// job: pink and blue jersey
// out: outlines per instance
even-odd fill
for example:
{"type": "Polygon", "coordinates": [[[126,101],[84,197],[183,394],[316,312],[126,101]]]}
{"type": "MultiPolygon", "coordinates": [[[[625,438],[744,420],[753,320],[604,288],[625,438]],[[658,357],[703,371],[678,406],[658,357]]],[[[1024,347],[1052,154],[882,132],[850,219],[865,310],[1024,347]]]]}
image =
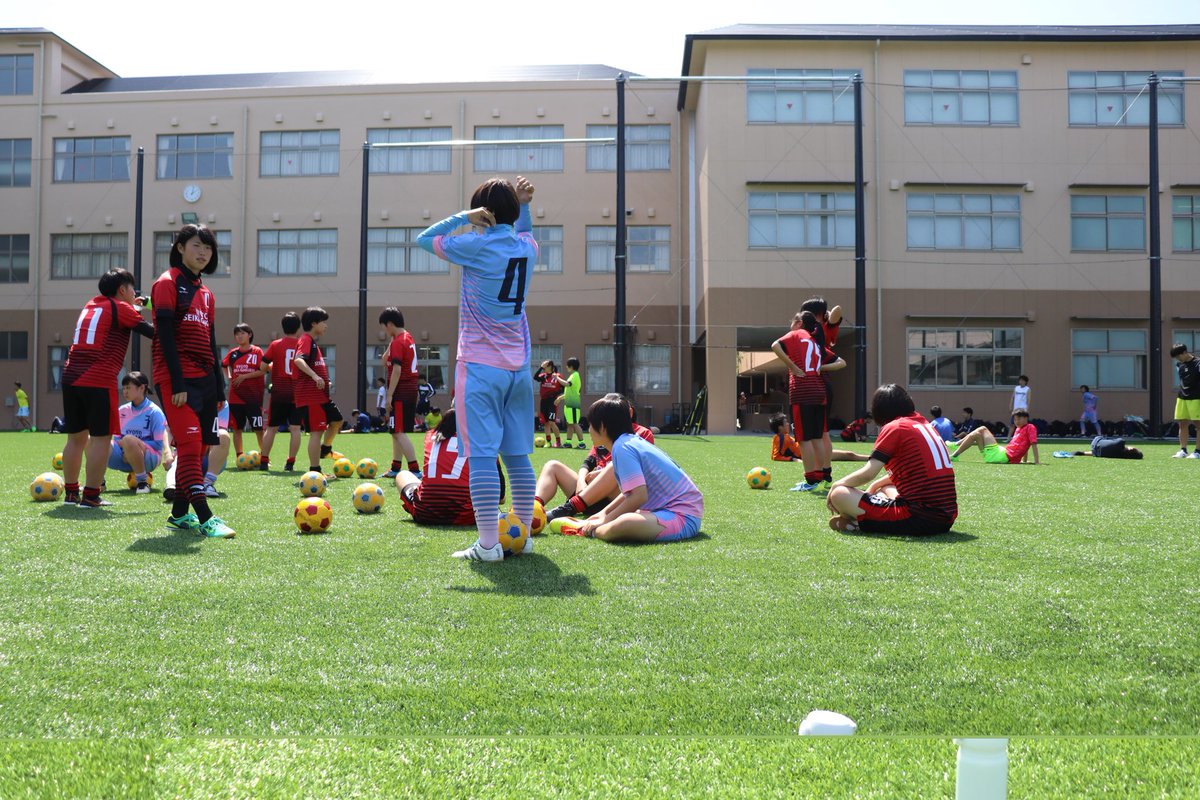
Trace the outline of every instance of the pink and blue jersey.
{"type": "Polygon", "coordinates": [[[452,231],[469,224],[466,212],[461,212],[429,227],[418,236],[418,243],[424,250],[463,267],[459,311],[459,333],[457,356],[460,361],[487,365],[511,371],[528,369],[531,346],[525,303],[538,249],[533,237],[529,208],[524,204],[515,225],[497,224],[482,231],[450,236],[452,231]]]}
{"type": "Polygon", "coordinates": [[[646,486],[647,498],[641,510],[651,512],[668,511],[698,520],[703,516],[703,497],[691,479],[661,450],[636,434],[622,434],[614,443],[612,451],[612,461],[619,488],[624,494],[641,486],[646,486]]]}
{"type": "Polygon", "coordinates": [[[153,402],[146,398],[140,406],[135,406],[131,403],[126,403],[120,406],[118,412],[122,435],[134,435],[147,447],[161,454],[163,448],[166,424],[164,412],[153,402]]]}

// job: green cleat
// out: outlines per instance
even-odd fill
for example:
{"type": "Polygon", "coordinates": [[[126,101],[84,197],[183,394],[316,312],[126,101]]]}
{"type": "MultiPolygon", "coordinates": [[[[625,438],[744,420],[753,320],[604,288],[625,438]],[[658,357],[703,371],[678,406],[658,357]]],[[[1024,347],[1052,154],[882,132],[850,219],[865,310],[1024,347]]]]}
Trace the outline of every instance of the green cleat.
{"type": "Polygon", "coordinates": [[[218,517],[214,516],[199,526],[199,531],[205,536],[209,538],[233,538],[237,533],[218,517]]]}
{"type": "Polygon", "coordinates": [[[167,526],[180,530],[199,532],[201,527],[199,520],[195,513],[190,512],[178,518],[170,516],[167,519],[167,526]]]}

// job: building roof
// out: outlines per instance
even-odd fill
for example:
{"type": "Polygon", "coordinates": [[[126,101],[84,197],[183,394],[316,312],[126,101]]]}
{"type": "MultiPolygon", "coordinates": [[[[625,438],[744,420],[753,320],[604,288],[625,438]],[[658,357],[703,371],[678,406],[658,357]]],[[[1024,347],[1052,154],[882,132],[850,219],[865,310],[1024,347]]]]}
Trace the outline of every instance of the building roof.
{"type": "Polygon", "coordinates": [[[139,77],[94,79],[81,82],[65,92],[75,94],[96,94],[101,93],[237,89],[260,89],[294,87],[333,87],[444,82],[449,83],[473,82],[614,80],[623,70],[601,64],[498,67],[482,73],[476,68],[467,75],[442,76],[423,74],[419,76],[371,71],[321,71],[139,77]]]}

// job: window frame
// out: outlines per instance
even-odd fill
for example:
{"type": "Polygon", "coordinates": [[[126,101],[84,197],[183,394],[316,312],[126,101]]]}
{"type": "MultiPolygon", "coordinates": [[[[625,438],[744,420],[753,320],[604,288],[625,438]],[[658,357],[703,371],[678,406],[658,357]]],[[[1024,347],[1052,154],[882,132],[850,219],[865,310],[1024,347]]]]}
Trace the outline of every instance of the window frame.
{"type": "MultiPolygon", "coordinates": [[[[451,174],[453,166],[453,155],[451,146],[439,147],[432,146],[419,148],[407,147],[370,149],[370,175],[451,174]],[[428,168],[417,168],[413,165],[421,154],[427,154],[427,159],[435,164],[428,168]]],[[[452,126],[402,127],[368,128],[366,141],[371,144],[421,143],[447,141],[453,138],[452,126]],[[427,138],[417,134],[428,134],[427,138]]]]}
{"type": "MultiPolygon", "coordinates": [[[[625,164],[626,172],[668,172],[672,169],[670,164],[672,137],[670,123],[652,123],[646,124],[626,125],[625,164]],[[651,137],[652,133],[664,134],[660,137],[651,137]],[[643,166],[641,162],[649,164],[643,166]]],[[[591,144],[586,145],[586,172],[616,172],[616,146],[615,141],[611,143],[591,144]]],[[[587,124],[586,129],[587,139],[602,138],[616,138],[618,125],[613,124],[587,124]]]]}
{"type": "MultiPolygon", "coordinates": [[[[671,270],[671,230],[669,225],[626,226],[626,274],[669,274],[671,270]],[[639,253],[653,257],[649,260],[637,261],[639,253]],[[657,238],[660,233],[665,233],[665,239],[657,238]],[[640,236],[649,236],[655,238],[636,238],[640,236]]],[[[585,232],[585,271],[589,274],[615,274],[616,225],[587,225],[585,232]],[[602,239],[597,235],[602,232],[606,234],[602,239]]]]}
{"type": "Polygon", "coordinates": [[[27,234],[0,234],[0,284],[26,284],[30,282],[30,248],[31,236],[27,234]],[[19,260],[23,252],[24,259],[24,278],[20,280],[17,276],[21,268],[14,263],[19,260]],[[22,251],[19,242],[23,239],[24,246],[22,251]]]}
{"type": "Polygon", "coordinates": [[[417,238],[424,228],[393,226],[368,227],[368,274],[377,275],[406,275],[449,274],[449,262],[439,258],[421,248],[417,243],[417,238]],[[398,257],[403,262],[394,269],[392,262],[398,257]],[[377,265],[382,260],[382,269],[377,265]],[[414,268],[415,264],[423,268],[414,268]]]}
{"type": "Polygon", "coordinates": [[[1146,251],[1148,230],[1145,197],[1141,195],[1121,194],[1080,194],[1070,194],[1070,252],[1091,253],[1125,253],[1146,251]],[[1085,222],[1104,221],[1105,248],[1081,247],[1077,240],[1077,233],[1083,233],[1082,227],[1085,222]],[[1139,223],[1138,229],[1141,240],[1137,247],[1113,247],[1112,240],[1117,226],[1137,219],[1139,223]],[[1140,211],[1136,212],[1112,209],[1114,200],[1128,201],[1135,200],[1140,204],[1140,211]],[[1082,209],[1084,201],[1104,200],[1104,211],[1082,209]]]}
{"type": "Polygon", "coordinates": [[[534,266],[534,273],[547,274],[562,274],[564,270],[564,227],[560,225],[554,226],[544,226],[534,225],[532,231],[534,238],[538,245],[538,254],[534,266]]]}
{"type": "MultiPolygon", "coordinates": [[[[1148,93],[1143,93],[1151,70],[1067,70],[1068,126],[1086,128],[1121,127],[1148,128],[1148,93]],[[1121,110],[1112,121],[1101,121],[1101,117],[1112,113],[1102,114],[1104,96],[1108,96],[1110,101],[1121,98],[1121,110]],[[1131,122],[1131,110],[1144,97],[1146,102],[1146,121],[1131,122]],[[1077,112],[1090,107],[1090,114],[1084,114],[1082,120],[1077,117],[1077,112]],[[1107,76],[1102,86],[1101,76],[1107,76]]],[[[1186,126],[1184,85],[1180,81],[1161,82],[1158,91],[1159,109],[1159,127],[1181,128],[1186,126]],[[1172,108],[1178,108],[1178,121],[1173,121],[1172,108]]],[[[1156,71],[1160,78],[1184,77],[1185,73],[1179,70],[1156,71]]]]}
{"type": "Polygon", "coordinates": [[[32,186],[32,138],[0,138],[0,188],[25,188],[32,186]]]}
{"type": "Polygon", "coordinates": [[[259,142],[259,178],[269,178],[336,177],[340,175],[341,148],[340,143],[340,129],[304,129],[300,130],[284,130],[260,131],[259,142]],[[285,155],[293,152],[298,165],[296,172],[285,172],[283,168],[285,155]],[[313,172],[304,167],[305,156],[316,158],[316,168],[313,172]],[[285,142],[285,138],[294,135],[300,137],[296,143],[285,142]],[[268,169],[270,161],[277,161],[272,171],[268,169]],[[279,143],[268,143],[268,139],[277,138],[279,143]],[[315,136],[316,142],[310,141],[315,136]]]}
{"type": "Polygon", "coordinates": [[[234,132],[202,133],[159,134],[156,138],[155,171],[155,180],[160,181],[223,180],[233,178],[234,146],[234,132]],[[179,165],[181,158],[191,158],[196,167],[191,175],[180,175],[179,165]],[[200,140],[216,137],[228,137],[220,144],[214,142],[212,147],[200,148],[200,140]],[[212,168],[208,174],[201,174],[199,167],[202,160],[207,157],[211,159],[212,168]],[[179,146],[180,140],[194,140],[193,146],[186,149],[179,146]],[[217,168],[221,165],[227,166],[227,172],[223,173],[217,168]],[[172,170],[166,170],[168,164],[173,166],[172,170]],[[175,146],[170,146],[167,141],[173,141],[175,146]]]}
{"type": "Polygon", "coordinates": [[[97,137],[53,137],[53,161],[52,184],[103,183],[127,183],[131,181],[130,164],[132,157],[131,136],[117,136],[97,137]],[[96,177],[102,171],[96,168],[101,164],[107,164],[107,177],[96,177]],[[63,176],[69,163],[70,178],[63,176]],[[107,150],[96,150],[106,142],[107,150]],[[89,165],[86,171],[81,174],[84,164],[89,165]],[[117,144],[123,144],[124,150],[117,149],[117,144]],[[85,151],[78,149],[87,142],[85,151]],[[68,142],[71,149],[64,149],[68,142]]]}
{"type": "Polygon", "coordinates": [[[1200,252],[1200,193],[1196,194],[1173,194],[1171,218],[1172,224],[1172,252],[1181,253],[1200,252]],[[1185,229],[1189,244],[1183,247],[1180,246],[1180,238],[1181,228],[1185,229]],[[1182,200],[1187,200],[1187,209],[1181,209],[1179,205],[1182,200]]]}
{"type": "Polygon", "coordinates": [[[0,330],[0,362],[29,361],[29,344],[30,340],[29,331],[21,330],[0,330]],[[21,344],[19,355],[14,355],[15,343],[19,340],[21,344]]]}
{"type": "Polygon", "coordinates": [[[112,268],[126,268],[130,261],[129,241],[130,235],[124,231],[110,233],[51,233],[50,252],[51,267],[50,272],[50,280],[64,280],[97,279],[112,268]],[[89,246],[99,237],[107,237],[110,241],[107,246],[76,247],[87,237],[89,246]],[[89,271],[84,274],[76,274],[76,261],[87,259],[89,271]],[[63,257],[67,260],[68,274],[63,274],[58,264],[63,257]],[[63,243],[70,243],[70,248],[65,252],[59,248],[63,243]],[[120,247],[112,242],[118,239],[124,240],[120,247]],[[92,267],[90,262],[95,262],[98,266],[92,267]]]}
{"type": "Polygon", "coordinates": [[[746,195],[747,249],[764,251],[781,250],[835,250],[852,249],[855,245],[855,215],[853,190],[836,191],[801,188],[793,189],[761,189],[749,188],[746,195]],[[815,220],[823,234],[832,230],[834,244],[807,245],[811,225],[815,220]],[[780,230],[787,232],[801,231],[805,237],[803,243],[780,244],[780,230]],[[832,198],[833,206],[809,208],[810,202],[820,202],[823,197],[832,198]],[[766,242],[767,233],[773,234],[774,244],[766,242]],[[848,240],[844,245],[840,243],[843,232],[848,240]],[[803,206],[789,205],[803,200],[803,206]]]}
{"type": "Polygon", "coordinates": [[[334,228],[258,229],[256,239],[256,275],[261,278],[285,277],[290,278],[337,275],[338,228],[334,228]],[[304,252],[315,252],[319,269],[303,272],[299,271],[299,260],[304,252]],[[278,267],[282,256],[287,253],[295,253],[297,271],[279,271],[278,267]],[[275,249],[275,269],[264,268],[264,255],[271,253],[275,249]],[[332,269],[320,268],[332,255],[332,269]],[[317,242],[307,242],[303,241],[308,235],[317,235],[317,242]],[[273,236],[277,240],[273,243],[264,241],[264,237],[269,238],[273,236]],[[332,234],[332,241],[322,241],[328,234],[332,234]],[[294,233],[295,242],[282,240],[285,235],[291,240],[294,233]]]}
{"type": "Polygon", "coordinates": [[[906,384],[911,390],[1009,391],[1017,382],[1024,369],[1024,344],[1027,333],[1023,327],[978,325],[974,326],[907,326],[905,330],[906,384]],[[982,374],[982,369],[972,369],[972,363],[981,364],[981,357],[990,357],[991,364],[986,371],[991,377],[991,382],[972,381],[972,376],[982,374]],[[954,361],[958,365],[952,369],[959,376],[956,381],[939,382],[943,362],[950,369],[954,361]],[[933,346],[914,346],[914,335],[934,340],[933,346]],[[997,346],[997,340],[1008,341],[1020,338],[1020,346],[1006,345],[997,346]],[[933,369],[933,381],[916,379],[928,369],[933,369]],[[941,341],[950,336],[954,337],[954,346],[943,346],[941,341]],[[991,340],[988,346],[983,344],[984,333],[991,340]],[[1017,358],[1015,365],[1010,361],[1017,358]]]}
{"type": "Polygon", "coordinates": [[[0,96],[30,96],[34,94],[35,72],[34,56],[30,54],[0,54],[0,96]],[[27,75],[27,81],[23,82],[22,77],[27,75]],[[11,74],[11,80],[6,79],[11,74]]]}
{"type": "Polygon", "coordinates": [[[524,145],[517,144],[491,145],[480,143],[491,139],[505,141],[525,139],[535,140],[564,138],[565,125],[547,125],[477,125],[474,129],[474,138],[477,143],[474,147],[472,165],[474,173],[500,174],[519,173],[562,173],[565,169],[563,143],[524,145]]]}
{"type": "Polygon", "coordinates": [[[910,251],[931,252],[961,251],[972,252],[1021,252],[1021,196],[1015,193],[957,192],[936,192],[914,191],[906,195],[906,249],[910,251]],[[1012,247],[996,246],[998,226],[1016,221],[1017,244],[1012,247]],[[930,234],[933,240],[932,246],[914,245],[913,226],[923,220],[929,220],[930,234]],[[989,247],[970,247],[973,220],[979,226],[985,217],[988,222],[986,235],[989,247]],[[1016,210],[996,209],[998,197],[1015,202],[1016,210]],[[957,245],[939,246],[938,233],[951,237],[957,236],[957,245]],[[917,201],[927,199],[926,207],[914,207],[917,201]],[[987,200],[987,211],[981,209],[981,200],[987,200]],[[967,208],[973,203],[978,207],[971,209],[967,208]]]}
{"type": "Polygon", "coordinates": [[[1071,386],[1087,385],[1097,391],[1144,391],[1149,387],[1147,346],[1149,334],[1146,328],[1110,328],[1072,327],[1070,330],[1071,386]],[[1139,385],[1131,386],[1124,386],[1106,383],[1101,380],[1101,360],[1106,358],[1117,359],[1133,359],[1133,367],[1139,385]],[[1120,334],[1139,333],[1142,339],[1141,347],[1137,349],[1121,348],[1114,349],[1112,343],[1113,333],[1120,334]],[[1106,345],[1104,349],[1077,346],[1077,334],[1095,333],[1104,332],[1106,339],[1106,345]],[[1095,367],[1092,374],[1080,374],[1078,360],[1095,358],[1095,367]]]}
{"type": "Polygon", "coordinates": [[[1020,127],[1020,104],[1019,73],[1015,70],[973,70],[905,69],[903,75],[903,102],[905,126],[924,127],[1020,127]],[[987,120],[977,117],[964,119],[968,99],[976,99],[976,95],[985,95],[987,99],[987,120]],[[996,121],[997,107],[1011,98],[1014,118],[996,121]],[[916,100],[928,95],[928,119],[914,118],[916,100]],[[950,114],[949,108],[955,108],[955,119],[938,119],[938,100],[944,101],[942,114],[950,114]],[[983,84],[972,85],[963,81],[967,75],[977,82],[980,76],[986,76],[983,84]],[[1001,76],[1011,76],[1010,84],[1001,76]]]}
{"type": "Polygon", "coordinates": [[[631,355],[632,370],[630,385],[633,396],[654,395],[671,395],[672,349],[668,344],[635,343],[631,355]],[[660,370],[661,379],[655,383],[650,380],[650,370],[660,370]],[[652,359],[643,357],[652,351],[661,357],[652,359]]]}
{"type": "Polygon", "coordinates": [[[615,357],[614,346],[610,343],[600,343],[596,344],[585,344],[584,351],[584,359],[580,370],[584,372],[584,384],[583,393],[589,395],[602,395],[615,390],[615,357]]]}
{"type": "Polygon", "coordinates": [[[772,68],[750,68],[747,72],[748,77],[776,77],[775,81],[754,80],[746,82],[746,122],[750,125],[853,125],[855,121],[852,86],[849,81],[833,80],[833,76],[862,74],[860,69],[833,69],[811,68],[788,69],[772,68]],[[809,113],[818,100],[824,106],[827,97],[829,112],[828,119],[817,118],[817,112],[809,113]],[[780,119],[780,105],[782,101],[785,112],[799,106],[794,119],[780,119]],[[819,78],[829,76],[828,83],[813,80],[789,81],[788,78],[819,78]],[[769,106],[770,113],[763,113],[769,106]]]}
{"type": "MultiPolygon", "coordinates": [[[[176,231],[154,231],[153,236],[153,267],[155,278],[170,269],[169,255],[174,243],[176,231]]],[[[233,236],[231,230],[215,228],[212,232],[217,241],[218,267],[216,272],[206,277],[217,278],[229,277],[232,267],[233,236]]]]}

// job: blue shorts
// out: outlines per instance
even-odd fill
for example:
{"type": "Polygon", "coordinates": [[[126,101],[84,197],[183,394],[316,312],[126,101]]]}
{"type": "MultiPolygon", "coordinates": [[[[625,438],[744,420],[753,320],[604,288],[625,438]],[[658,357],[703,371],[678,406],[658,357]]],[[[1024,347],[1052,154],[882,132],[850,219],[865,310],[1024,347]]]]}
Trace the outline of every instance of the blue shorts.
{"type": "Polygon", "coordinates": [[[478,457],[494,458],[498,455],[528,455],[532,453],[536,409],[533,386],[527,367],[513,371],[459,360],[455,366],[455,402],[457,410],[457,430],[462,453],[471,458],[478,457]]]}
{"type": "Polygon", "coordinates": [[[663,542],[684,540],[692,538],[699,533],[701,521],[699,518],[666,510],[651,511],[664,527],[663,531],[656,536],[656,541],[663,542]]]}
{"type": "Polygon", "coordinates": [[[1097,412],[1093,411],[1084,411],[1081,417],[1081,422],[1085,422],[1098,423],[1097,412]]]}
{"type": "MultiPolygon", "coordinates": [[[[108,462],[108,468],[125,472],[132,472],[132,467],[125,459],[123,449],[115,441],[112,445],[108,462]]],[[[161,460],[161,454],[149,447],[143,446],[145,465],[146,472],[152,472],[159,464],[161,460]]]]}

